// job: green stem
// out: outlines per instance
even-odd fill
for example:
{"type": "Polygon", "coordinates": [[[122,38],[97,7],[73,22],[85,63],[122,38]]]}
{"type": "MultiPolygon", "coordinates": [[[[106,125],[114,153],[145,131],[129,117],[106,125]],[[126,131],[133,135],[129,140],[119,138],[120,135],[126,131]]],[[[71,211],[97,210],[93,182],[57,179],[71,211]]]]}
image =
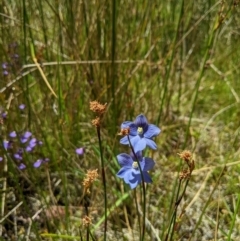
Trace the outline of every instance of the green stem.
{"type": "Polygon", "coordinates": [[[142,231],[141,240],[144,241],[145,232],[145,228],[146,224],[145,225],[146,209],[146,191],[144,183],[144,179],[143,172],[141,168],[140,163],[135,152],[130,140],[129,135],[127,136],[128,138],[129,144],[135,158],[138,164],[138,167],[140,171],[142,182],[143,198],[143,224],[142,231]]]}
{"type": "Polygon", "coordinates": [[[227,241],[231,241],[232,240],[231,237],[233,230],[236,220],[237,216],[239,212],[240,206],[240,194],[238,194],[238,198],[236,208],[234,212],[234,215],[232,221],[231,226],[228,233],[228,237],[227,241]]]}
{"type": "Polygon", "coordinates": [[[104,225],[104,241],[108,240],[107,239],[107,192],[106,181],[105,170],[103,156],[102,144],[101,137],[100,127],[97,127],[97,132],[99,144],[100,153],[101,161],[101,166],[102,178],[104,190],[104,218],[105,216],[104,225]]]}
{"type": "Polygon", "coordinates": [[[214,35],[218,27],[217,26],[218,20],[216,20],[216,22],[213,27],[213,29],[208,39],[208,42],[203,59],[202,65],[201,66],[199,75],[195,85],[194,91],[195,89],[195,94],[193,99],[192,110],[191,110],[189,119],[187,127],[185,139],[183,147],[183,150],[186,146],[187,142],[192,119],[193,113],[194,112],[198,97],[199,90],[201,81],[202,81],[203,75],[205,71],[206,67],[206,64],[211,52],[210,50],[212,46],[214,37],[214,35]]]}
{"type": "MultiPolygon", "coordinates": [[[[175,222],[174,221],[176,218],[175,219],[177,210],[176,207],[176,203],[178,202],[175,202],[175,205],[174,210],[172,214],[168,228],[167,235],[166,233],[165,241],[167,241],[170,233],[171,228],[173,225],[171,224],[175,222]]],[[[177,191],[176,200],[178,200],[180,190],[181,184],[181,180],[180,180],[177,191]]]]}
{"type": "MultiPolygon", "coordinates": [[[[87,227],[86,240],[87,241],[89,241],[89,237],[90,231],[89,224],[87,227]]],[[[86,216],[89,216],[88,205],[88,204],[83,205],[85,206],[85,210],[86,216]]]]}
{"type": "Polygon", "coordinates": [[[168,83],[170,76],[171,71],[174,57],[175,56],[176,42],[180,27],[180,24],[183,12],[184,0],[182,0],[181,5],[180,13],[178,19],[177,27],[173,41],[172,49],[171,54],[169,61],[169,63],[167,69],[166,76],[164,80],[163,89],[163,95],[161,99],[161,101],[158,118],[157,120],[157,124],[159,124],[162,116],[163,108],[165,101],[166,96],[168,92],[168,83]]]}
{"type": "Polygon", "coordinates": [[[141,230],[141,221],[139,209],[137,201],[136,189],[134,189],[134,196],[135,204],[137,212],[138,221],[139,229],[140,237],[140,241],[141,241],[141,235],[142,231],[141,230]]]}
{"type": "MultiPolygon", "coordinates": [[[[187,179],[186,183],[184,187],[184,189],[179,199],[177,195],[177,197],[175,205],[175,211],[174,209],[175,214],[173,220],[172,226],[173,228],[171,234],[170,241],[173,239],[174,229],[176,223],[177,211],[179,205],[184,195],[185,195],[186,189],[188,185],[190,179],[187,179]]],[[[183,180],[180,180],[180,184],[181,182],[183,180]]]]}

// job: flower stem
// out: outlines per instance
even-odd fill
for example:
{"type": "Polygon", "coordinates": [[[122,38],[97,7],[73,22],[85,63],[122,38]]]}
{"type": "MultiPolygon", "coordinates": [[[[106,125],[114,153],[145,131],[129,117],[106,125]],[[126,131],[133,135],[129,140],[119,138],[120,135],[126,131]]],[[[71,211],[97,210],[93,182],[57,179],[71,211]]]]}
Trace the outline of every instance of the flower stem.
{"type": "Polygon", "coordinates": [[[130,147],[136,160],[137,160],[138,166],[138,167],[140,171],[142,182],[143,198],[143,222],[142,229],[141,240],[144,241],[145,231],[146,222],[145,224],[146,211],[146,191],[144,182],[144,178],[143,173],[141,168],[140,163],[136,154],[130,140],[129,135],[127,135],[130,147]]]}
{"type": "Polygon", "coordinates": [[[135,202],[137,213],[138,221],[139,229],[140,237],[140,241],[141,241],[141,220],[140,216],[139,207],[137,201],[137,196],[136,189],[134,189],[134,196],[135,202]]]}
{"type": "Polygon", "coordinates": [[[187,186],[188,186],[189,180],[188,178],[185,184],[184,188],[180,196],[179,195],[182,182],[182,180],[179,181],[179,183],[177,193],[175,205],[174,209],[170,222],[168,229],[168,231],[166,235],[165,240],[165,241],[169,240],[168,239],[170,233],[170,241],[173,239],[174,229],[176,222],[177,214],[177,210],[182,199],[185,194],[187,186]],[[172,232],[171,230],[172,227],[172,232]]]}
{"type": "MultiPolygon", "coordinates": [[[[165,241],[167,241],[170,233],[171,233],[171,229],[172,225],[173,224],[175,219],[176,219],[177,206],[176,205],[177,202],[175,202],[175,205],[174,210],[172,214],[171,219],[169,224],[167,233],[165,239],[165,241]]],[[[180,189],[181,185],[181,181],[180,179],[179,184],[177,190],[176,200],[178,200],[180,189]]],[[[172,234],[171,235],[172,237],[172,234]]]]}
{"type": "MultiPolygon", "coordinates": [[[[86,241],[89,241],[89,234],[90,232],[89,225],[87,225],[87,230],[86,237],[86,241]]],[[[88,205],[89,204],[84,204],[86,216],[89,216],[88,205]]]]}
{"type": "Polygon", "coordinates": [[[105,170],[103,156],[102,144],[100,131],[100,127],[98,125],[97,130],[97,132],[99,144],[100,153],[101,163],[101,168],[102,178],[104,190],[104,218],[105,216],[104,225],[104,241],[106,241],[107,235],[107,194],[106,181],[105,170]]]}

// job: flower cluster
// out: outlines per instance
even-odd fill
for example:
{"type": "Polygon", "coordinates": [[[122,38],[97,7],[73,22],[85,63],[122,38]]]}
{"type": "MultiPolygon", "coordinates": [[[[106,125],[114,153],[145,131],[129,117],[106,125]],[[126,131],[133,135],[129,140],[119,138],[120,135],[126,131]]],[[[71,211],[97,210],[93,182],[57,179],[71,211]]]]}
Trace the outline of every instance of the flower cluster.
{"type": "Polygon", "coordinates": [[[130,154],[123,153],[118,155],[117,159],[121,167],[121,168],[117,174],[117,176],[123,179],[125,183],[129,184],[131,189],[135,188],[139,184],[142,182],[142,175],[144,180],[143,181],[151,184],[152,180],[148,172],[150,170],[154,167],[155,163],[151,158],[147,157],[143,157],[142,152],[147,146],[152,149],[156,150],[157,148],[156,143],[151,139],[159,134],[161,130],[156,126],[152,124],[148,124],[146,117],[141,113],[135,120],[134,122],[128,121],[123,122],[121,126],[121,134],[126,134],[120,141],[121,144],[128,145],[131,147],[132,151],[130,154]]]}
{"type": "Polygon", "coordinates": [[[19,56],[18,51],[18,45],[15,41],[14,43],[9,44],[8,48],[8,52],[9,62],[3,62],[2,65],[2,72],[3,76],[7,76],[11,73],[13,73],[21,68],[19,56]]]}
{"type": "MultiPolygon", "coordinates": [[[[21,134],[15,132],[17,131],[13,131],[9,133],[9,139],[3,141],[3,147],[8,154],[12,156],[13,160],[17,163],[19,169],[21,169],[21,170],[26,168],[26,160],[24,160],[29,158],[25,158],[28,153],[33,153],[37,146],[42,146],[43,142],[34,137],[30,131],[25,131],[25,132],[21,134]]],[[[49,160],[49,158],[44,158],[42,157],[33,163],[33,167],[37,168],[41,166],[43,163],[47,163],[49,160]]],[[[4,160],[2,159],[4,158],[0,157],[0,161],[4,160]]]]}

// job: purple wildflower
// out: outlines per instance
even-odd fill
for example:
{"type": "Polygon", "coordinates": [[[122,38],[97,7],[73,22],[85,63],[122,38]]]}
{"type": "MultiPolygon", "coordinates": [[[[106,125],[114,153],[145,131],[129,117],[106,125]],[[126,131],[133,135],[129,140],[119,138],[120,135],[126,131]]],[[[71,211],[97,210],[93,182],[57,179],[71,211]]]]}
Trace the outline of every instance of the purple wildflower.
{"type": "Polygon", "coordinates": [[[36,146],[38,142],[36,138],[32,138],[29,142],[29,144],[28,145],[33,148],[34,147],[36,146]]]}
{"type": "Polygon", "coordinates": [[[5,150],[6,150],[12,147],[12,142],[10,141],[4,140],[3,142],[3,146],[5,150]]]}
{"type": "Polygon", "coordinates": [[[49,162],[49,158],[47,158],[41,159],[43,158],[39,159],[32,165],[36,168],[37,168],[41,166],[43,164],[49,162]]]}
{"type": "Polygon", "coordinates": [[[80,148],[78,148],[75,150],[76,154],[81,155],[85,154],[84,153],[84,148],[82,147],[80,148]]]}
{"type": "Polygon", "coordinates": [[[21,137],[20,139],[21,143],[26,143],[28,140],[30,136],[31,138],[32,133],[28,131],[26,131],[21,137]]]}
{"type": "Polygon", "coordinates": [[[10,73],[6,70],[4,70],[3,73],[4,76],[6,76],[10,73]]]}
{"type": "Polygon", "coordinates": [[[17,136],[16,131],[12,131],[9,135],[9,137],[14,138],[17,136]]]}
{"type": "MultiPolygon", "coordinates": [[[[135,152],[141,151],[147,147],[145,146],[148,146],[152,149],[157,149],[156,143],[151,139],[156,136],[160,133],[161,130],[156,126],[152,124],[148,124],[146,117],[142,114],[138,116],[137,117],[134,122],[128,121],[123,122],[121,126],[121,129],[131,128],[130,129],[129,137],[135,152]]],[[[120,141],[121,144],[127,145],[129,144],[128,137],[124,136],[120,141]]]]}
{"type": "Polygon", "coordinates": [[[22,170],[26,168],[26,165],[22,163],[18,166],[18,169],[22,170]]]}
{"type": "Polygon", "coordinates": [[[25,104],[20,104],[19,107],[20,110],[24,110],[25,108],[25,104]]]}
{"type": "Polygon", "coordinates": [[[32,148],[29,146],[28,145],[25,149],[26,152],[30,152],[34,149],[32,148]]]}
{"type": "Polygon", "coordinates": [[[8,66],[8,63],[4,62],[3,64],[2,62],[2,69],[6,70],[8,66]]]}
{"type": "Polygon", "coordinates": [[[4,62],[3,64],[2,62],[3,75],[6,76],[9,74],[7,70],[8,68],[8,63],[4,62]]]}
{"type": "Polygon", "coordinates": [[[22,160],[22,155],[19,153],[15,153],[14,156],[15,159],[18,160],[22,160]]]}
{"type": "Polygon", "coordinates": [[[4,120],[7,116],[7,112],[1,112],[1,116],[4,120]]]}
{"type": "Polygon", "coordinates": [[[3,161],[3,157],[0,157],[0,162],[3,161]]]}
{"type": "Polygon", "coordinates": [[[28,152],[31,152],[37,144],[40,145],[44,144],[41,142],[43,141],[39,141],[35,138],[33,138],[29,141],[28,145],[25,150],[28,152]]]}
{"type": "Polygon", "coordinates": [[[17,153],[14,154],[14,158],[17,160],[22,160],[23,158],[22,159],[23,153],[23,149],[21,148],[19,148],[17,152],[17,153]]]}

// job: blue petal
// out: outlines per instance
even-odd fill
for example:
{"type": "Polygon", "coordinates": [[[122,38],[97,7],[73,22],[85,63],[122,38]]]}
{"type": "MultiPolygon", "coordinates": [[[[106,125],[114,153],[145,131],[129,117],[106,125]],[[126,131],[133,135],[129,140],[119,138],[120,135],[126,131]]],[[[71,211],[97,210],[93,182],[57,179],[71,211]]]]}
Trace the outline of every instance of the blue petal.
{"type": "Polygon", "coordinates": [[[129,143],[128,138],[129,137],[125,136],[124,137],[120,139],[120,143],[124,145],[128,145],[129,143]]]}
{"type": "Polygon", "coordinates": [[[142,155],[142,151],[135,152],[135,155],[132,153],[132,150],[130,153],[131,158],[132,156],[133,161],[137,161],[136,160],[135,156],[136,155],[136,156],[138,160],[138,161],[142,161],[142,157],[143,159],[142,155]]]}
{"type": "Polygon", "coordinates": [[[132,177],[133,177],[130,181],[129,179],[129,183],[127,184],[129,184],[131,189],[134,189],[137,185],[141,183],[141,177],[140,173],[138,174],[136,174],[132,173],[132,177]]]}
{"type": "Polygon", "coordinates": [[[156,144],[153,140],[145,138],[144,138],[146,142],[146,145],[152,149],[156,150],[157,149],[157,145],[156,144]]]}
{"type": "Polygon", "coordinates": [[[143,172],[144,180],[144,182],[148,183],[152,183],[152,180],[148,172],[143,172]]]}
{"type": "Polygon", "coordinates": [[[115,174],[120,178],[124,178],[124,176],[126,175],[126,171],[127,173],[130,169],[131,168],[123,167],[117,172],[119,173],[115,174]]]}
{"type": "Polygon", "coordinates": [[[138,135],[137,129],[139,128],[134,124],[131,124],[130,127],[130,133],[128,133],[132,136],[134,136],[138,135]]]}
{"type": "Polygon", "coordinates": [[[160,128],[159,128],[155,125],[152,124],[148,125],[147,131],[144,133],[144,137],[149,138],[149,139],[156,136],[161,132],[160,128]]]}
{"type": "Polygon", "coordinates": [[[125,173],[124,180],[126,184],[129,184],[131,180],[133,177],[132,173],[133,169],[127,169],[129,170],[125,173]]]}
{"type": "Polygon", "coordinates": [[[133,147],[135,152],[138,152],[144,150],[146,147],[146,143],[147,145],[145,138],[141,138],[138,136],[137,136],[131,140],[132,142],[133,147]]]}
{"type": "Polygon", "coordinates": [[[135,152],[137,152],[135,149],[135,148],[140,140],[141,139],[140,136],[136,135],[138,136],[134,136],[134,137],[130,139],[131,143],[131,144],[133,147],[135,152]]]}
{"type": "Polygon", "coordinates": [[[133,162],[132,157],[129,155],[125,153],[121,153],[123,154],[119,154],[117,157],[119,163],[123,168],[123,166],[127,166],[131,167],[133,162]]]}
{"type": "Polygon", "coordinates": [[[132,170],[134,169],[131,168],[123,167],[123,169],[122,167],[116,175],[120,178],[124,179],[124,182],[127,184],[129,184],[131,179],[133,178],[132,174],[132,170]]]}
{"type": "Polygon", "coordinates": [[[144,128],[144,127],[148,126],[148,123],[146,117],[142,114],[141,114],[137,116],[134,122],[136,125],[137,126],[139,127],[140,126],[144,128]]]}
{"type": "Polygon", "coordinates": [[[146,157],[142,158],[145,160],[143,160],[144,164],[143,171],[147,171],[152,169],[154,167],[155,163],[151,158],[146,157]]]}
{"type": "Polygon", "coordinates": [[[134,123],[131,121],[126,121],[121,124],[121,129],[124,129],[130,127],[131,123],[132,124],[134,123]]]}
{"type": "Polygon", "coordinates": [[[131,189],[133,189],[137,187],[138,184],[139,186],[139,182],[138,181],[132,182],[134,181],[128,183],[131,189]]]}

